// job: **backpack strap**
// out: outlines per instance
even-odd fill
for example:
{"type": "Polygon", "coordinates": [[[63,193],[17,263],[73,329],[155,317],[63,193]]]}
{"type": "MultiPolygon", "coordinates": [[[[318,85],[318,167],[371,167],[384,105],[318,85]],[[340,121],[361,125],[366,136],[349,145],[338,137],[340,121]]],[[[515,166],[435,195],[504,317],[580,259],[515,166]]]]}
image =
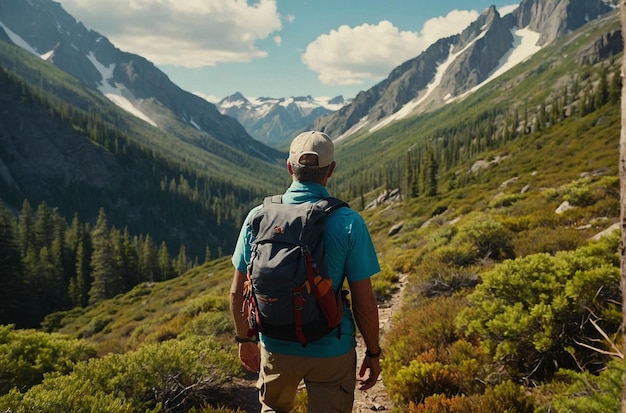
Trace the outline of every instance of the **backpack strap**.
{"type": "Polygon", "coordinates": [[[316,207],[323,208],[324,215],[328,215],[337,209],[344,206],[349,208],[349,204],[337,198],[333,197],[327,197],[323,198],[316,202],[316,207]]]}

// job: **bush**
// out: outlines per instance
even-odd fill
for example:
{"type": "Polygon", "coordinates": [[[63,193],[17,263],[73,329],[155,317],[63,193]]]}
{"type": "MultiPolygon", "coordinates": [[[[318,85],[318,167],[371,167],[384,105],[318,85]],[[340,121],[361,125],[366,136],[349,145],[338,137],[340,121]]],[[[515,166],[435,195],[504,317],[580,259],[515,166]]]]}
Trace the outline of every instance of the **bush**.
{"type": "MultiPolygon", "coordinates": [[[[570,384],[565,390],[556,394],[550,405],[558,412],[611,413],[620,411],[620,406],[625,368],[623,360],[614,360],[598,375],[594,375],[587,372],[579,373],[564,371],[559,372],[559,380],[570,384]]],[[[546,412],[551,410],[549,406],[544,406],[546,412]]]]}
{"type": "Polygon", "coordinates": [[[481,368],[489,362],[488,352],[478,344],[471,343],[459,338],[454,327],[454,319],[459,310],[467,304],[461,295],[455,295],[449,298],[430,299],[423,307],[404,310],[402,316],[394,322],[392,328],[386,335],[386,349],[382,364],[385,375],[385,386],[391,398],[402,405],[412,402],[416,403],[431,395],[439,393],[452,394],[481,392],[483,387],[481,383],[486,374],[481,368]]]}
{"type": "Polygon", "coordinates": [[[78,362],[95,356],[96,352],[94,348],[83,340],[78,340],[56,333],[51,334],[38,332],[31,330],[14,330],[14,326],[0,326],[0,394],[7,394],[11,388],[15,388],[24,391],[42,382],[45,374],[53,373],[68,374],[78,362]]]}
{"type": "Polygon", "coordinates": [[[469,334],[473,334],[491,344],[495,351],[494,355],[508,370],[512,377],[542,379],[550,376],[560,368],[578,369],[580,364],[592,368],[598,368],[607,362],[607,357],[578,343],[597,346],[604,339],[588,319],[603,318],[597,322],[610,336],[617,333],[621,319],[619,308],[621,297],[619,286],[620,275],[616,255],[618,238],[614,236],[574,251],[561,252],[554,256],[539,254],[504,262],[482,275],[483,281],[468,298],[472,306],[462,311],[457,320],[457,325],[469,334]]]}
{"type": "Polygon", "coordinates": [[[560,251],[573,250],[583,245],[586,241],[584,233],[573,228],[556,227],[558,228],[537,227],[529,230],[520,232],[513,242],[515,252],[518,257],[539,253],[543,253],[554,254],[560,251]]]}
{"type": "Polygon", "coordinates": [[[510,413],[532,413],[534,410],[532,399],[526,395],[524,387],[508,381],[493,387],[488,388],[484,394],[464,395],[448,396],[440,394],[427,397],[422,404],[412,404],[409,408],[409,412],[414,413],[483,413],[487,412],[510,413]]]}
{"type": "Polygon", "coordinates": [[[5,406],[15,413],[31,411],[51,412],[62,411],[82,412],[101,411],[106,412],[183,411],[213,403],[217,405],[220,400],[214,400],[219,393],[219,386],[234,372],[240,371],[239,363],[234,353],[226,352],[215,342],[189,339],[182,341],[171,340],[160,344],[145,345],[136,351],[123,354],[110,354],[102,358],[78,363],[70,374],[64,376],[56,375],[47,377],[43,382],[24,393],[13,392],[0,399],[0,405],[5,406]]]}

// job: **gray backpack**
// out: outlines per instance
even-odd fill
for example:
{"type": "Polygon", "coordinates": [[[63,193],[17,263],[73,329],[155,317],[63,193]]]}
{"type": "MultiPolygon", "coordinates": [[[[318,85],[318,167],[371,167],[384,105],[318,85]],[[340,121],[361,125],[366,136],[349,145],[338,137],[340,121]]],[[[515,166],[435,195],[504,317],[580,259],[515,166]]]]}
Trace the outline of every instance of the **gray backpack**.
{"type": "Polygon", "coordinates": [[[341,333],[339,328],[343,309],[342,292],[333,290],[332,281],[328,276],[324,240],[324,218],[338,208],[349,204],[335,198],[325,198],[315,203],[283,204],[281,195],[265,198],[262,209],[253,219],[250,225],[254,238],[244,291],[244,310],[249,322],[249,336],[261,334],[277,339],[299,342],[304,346],[309,342],[320,339],[336,329],[339,338],[341,333]]]}

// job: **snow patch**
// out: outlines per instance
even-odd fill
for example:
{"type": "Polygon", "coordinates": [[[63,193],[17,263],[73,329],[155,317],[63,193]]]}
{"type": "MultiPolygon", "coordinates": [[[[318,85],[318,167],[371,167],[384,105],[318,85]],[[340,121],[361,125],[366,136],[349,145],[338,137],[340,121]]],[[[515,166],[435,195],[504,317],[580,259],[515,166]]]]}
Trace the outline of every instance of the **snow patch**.
{"type": "Polygon", "coordinates": [[[511,29],[514,40],[513,46],[508,53],[501,58],[496,69],[490,74],[486,80],[471,89],[462,96],[472,93],[476,91],[520,63],[521,63],[541,50],[541,46],[538,45],[540,34],[524,27],[524,29],[511,29]]]}
{"type": "Polygon", "coordinates": [[[116,64],[105,66],[98,61],[92,52],[91,52],[86,56],[94,66],[101,74],[102,80],[97,88],[103,95],[116,105],[134,116],[146,122],[155,127],[159,126],[152,119],[134,106],[129,99],[123,95],[128,95],[132,96],[132,94],[123,84],[115,83],[115,86],[111,85],[113,78],[113,74],[116,64]]]}
{"type": "Polygon", "coordinates": [[[427,99],[431,94],[440,84],[446,71],[456,58],[463,53],[477,41],[485,36],[486,32],[484,31],[464,48],[456,53],[452,53],[454,45],[450,46],[448,59],[438,67],[435,75],[432,81],[427,85],[425,93],[420,97],[414,99],[406,104],[399,110],[381,121],[370,129],[371,133],[391,123],[392,122],[406,117],[413,113],[414,109],[427,99]]]}
{"type": "Polygon", "coordinates": [[[54,54],[54,51],[49,51],[41,55],[36,49],[31,46],[21,37],[12,31],[5,25],[0,21],[0,26],[7,34],[10,40],[16,45],[36,56],[40,57],[41,59],[46,60],[54,54]]]}
{"type": "MultiPolygon", "coordinates": [[[[460,96],[453,97],[449,94],[445,96],[444,101],[449,104],[455,100],[463,98],[479,89],[515,66],[524,61],[539,51],[542,47],[537,45],[539,40],[540,34],[526,28],[522,29],[515,28],[511,30],[514,40],[513,44],[508,53],[501,58],[497,66],[485,80],[460,96]]],[[[445,72],[458,56],[479,39],[486,34],[483,32],[462,50],[456,53],[452,53],[452,45],[448,59],[439,66],[433,79],[427,86],[425,91],[421,95],[407,103],[400,109],[396,112],[382,120],[371,128],[369,132],[373,132],[383,127],[388,125],[394,121],[402,119],[414,113],[415,109],[428,98],[431,94],[440,84],[445,72]]],[[[513,8],[508,12],[513,12],[513,8]]]]}

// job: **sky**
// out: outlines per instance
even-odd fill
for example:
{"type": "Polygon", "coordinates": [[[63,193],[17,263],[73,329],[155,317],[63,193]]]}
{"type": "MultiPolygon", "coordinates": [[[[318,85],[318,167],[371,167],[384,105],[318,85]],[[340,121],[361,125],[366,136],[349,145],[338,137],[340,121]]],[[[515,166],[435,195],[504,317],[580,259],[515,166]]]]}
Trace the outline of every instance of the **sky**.
{"type": "Polygon", "coordinates": [[[384,80],[393,69],[405,61],[417,56],[438,39],[461,32],[484,11],[493,4],[503,15],[511,11],[520,3],[512,0],[181,0],[60,0],[62,7],[85,26],[102,34],[121,50],[140,55],[152,62],[180,87],[214,102],[238,91],[248,97],[289,97],[293,96],[332,97],[341,95],[348,99],[384,80]]]}

